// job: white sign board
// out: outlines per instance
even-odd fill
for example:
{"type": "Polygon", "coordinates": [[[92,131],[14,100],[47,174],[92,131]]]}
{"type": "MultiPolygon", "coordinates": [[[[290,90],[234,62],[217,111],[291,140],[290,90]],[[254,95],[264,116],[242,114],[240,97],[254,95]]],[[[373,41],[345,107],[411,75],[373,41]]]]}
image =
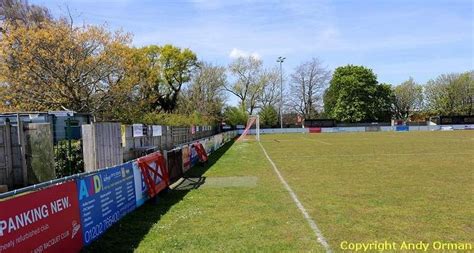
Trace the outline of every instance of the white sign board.
{"type": "Polygon", "coordinates": [[[74,116],[74,112],[72,111],[48,111],[48,114],[55,115],[57,117],[63,117],[74,116]]]}
{"type": "Polygon", "coordinates": [[[134,124],[132,125],[133,131],[133,137],[140,137],[144,136],[143,133],[143,124],[134,124]]]}
{"type": "Polygon", "coordinates": [[[160,125],[153,125],[152,128],[152,135],[155,136],[162,136],[162,126],[160,125]]]}

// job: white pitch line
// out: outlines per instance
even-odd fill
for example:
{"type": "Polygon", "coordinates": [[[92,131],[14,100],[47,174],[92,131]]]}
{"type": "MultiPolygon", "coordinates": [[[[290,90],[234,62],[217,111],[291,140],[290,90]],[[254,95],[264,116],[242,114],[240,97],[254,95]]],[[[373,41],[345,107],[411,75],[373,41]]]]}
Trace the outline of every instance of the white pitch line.
{"type": "Polygon", "coordinates": [[[451,155],[473,155],[473,153],[442,153],[438,152],[432,153],[420,153],[416,154],[412,153],[383,153],[377,154],[377,153],[355,154],[350,154],[328,155],[318,155],[317,157],[314,155],[305,155],[287,156],[286,153],[279,152],[278,154],[278,158],[285,159],[291,159],[312,158],[327,158],[348,157],[356,157],[389,156],[431,156],[436,155],[434,156],[451,155]]]}
{"type": "Polygon", "coordinates": [[[315,222],[311,217],[303,205],[299,200],[296,194],[291,188],[282,175],[274,163],[269,156],[261,143],[259,141],[259,144],[263,151],[266,157],[271,164],[274,170],[281,182],[289,193],[292,199],[295,203],[298,208],[301,212],[306,220],[313,231],[317,238],[317,241],[325,248],[326,252],[331,253],[332,251],[327,241],[320,230],[315,222]]]}
{"type": "Polygon", "coordinates": [[[305,136],[304,138],[303,136],[303,139],[310,140],[310,141],[314,141],[327,145],[332,145],[334,144],[330,143],[316,139],[309,138],[305,136]]]}
{"type": "Polygon", "coordinates": [[[321,143],[324,144],[329,145],[333,145],[330,143],[319,140],[316,140],[316,141],[321,143]]]}

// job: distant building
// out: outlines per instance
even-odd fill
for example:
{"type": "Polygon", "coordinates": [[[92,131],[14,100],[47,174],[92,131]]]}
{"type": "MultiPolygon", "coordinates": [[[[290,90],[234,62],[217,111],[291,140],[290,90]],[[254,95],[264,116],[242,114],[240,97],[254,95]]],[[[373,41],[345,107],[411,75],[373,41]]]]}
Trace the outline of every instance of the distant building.
{"type": "Polygon", "coordinates": [[[50,123],[52,128],[53,136],[53,140],[55,144],[59,141],[69,139],[81,139],[81,126],[84,124],[90,124],[93,120],[92,114],[82,113],[78,113],[71,111],[50,111],[48,112],[16,112],[0,113],[0,124],[4,124],[5,120],[9,120],[11,124],[16,124],[18,118],[25,123],[50,123]]]}

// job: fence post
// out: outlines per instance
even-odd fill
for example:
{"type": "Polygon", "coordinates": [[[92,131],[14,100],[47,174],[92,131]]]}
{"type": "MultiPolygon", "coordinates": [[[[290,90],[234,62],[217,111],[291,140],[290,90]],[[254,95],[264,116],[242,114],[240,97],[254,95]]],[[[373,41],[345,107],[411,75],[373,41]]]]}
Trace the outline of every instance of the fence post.
{"type": "Polygon", "coordinates": [[[23,185],[26,186],[28,185],[28,177],[26,159],[26,153],[25,136],[23,126],[23,124],[19,117],[19,114],[17,114],[17,126],[18,140],[20,151],[21,164],[22,172],[23,185]]]}
{"type": "Polygon", "coordinates": [[[5,124],[5,147],[6,169],[6,173],[7,173],[6,177],[8,180],[8,187],[13,187],[14,183],[13,162],[12,164],[13,158],[12,148],[11,131],[11,124],[9,119],[7,117],[5,124]]]}
{"type": "Polygon", "coordinates": [[[174,127],[171,126],[167,126],[168,133],[167,136],[167,147],[165,148],[170,149],[173,147],[174,140],[173,139],[173,135],[174,127]]]}
{"type": "Polygon", "coordinates": [[[162,126],[162,135],[160,137],[160,150],[165,150],[166,148],[165,144],[166,144],[167,127],[166,126],[162,126]]]}
{"type": "Polygon", "coordinates": [[[70,122],[70,118],[69,115],[65,121],[66,125],[65,127],[66,129],[65,133],[67,142],[67,153],[66,157],[67,163],[67,168],[68,174],[66,175],[72,175],[73,173],[72,174],[71,156],[72,145],[71,140],[71,133],[70,122]]]}

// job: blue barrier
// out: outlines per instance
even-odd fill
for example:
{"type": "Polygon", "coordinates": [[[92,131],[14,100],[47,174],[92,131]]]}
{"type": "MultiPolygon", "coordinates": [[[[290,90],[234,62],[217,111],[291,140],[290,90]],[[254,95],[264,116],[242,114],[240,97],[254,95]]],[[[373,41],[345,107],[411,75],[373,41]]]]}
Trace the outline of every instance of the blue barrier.
{"type": "MultiPolygon", "coordinates": [[[[474,130],[474,123],[469,125],[438,125],[416,126],[383,126],[361,127],[356,126],[352,127],[325,127],[321,128],[321,133],[327,133],[360,132],[370,132],[375,130],[383,132],[392,131],[434,131],[441,130],[442,127],[452,127],[453,130],[474,130]]],[[[310,129],[306,128],[285,128],[281,129],[260,129],[260,134],[274,134],[297,133],[308,133],[310,129]]],[[[254,135],[256,133],[255,129],[250,129],[248,134],[254,135]]],[[[243,130],[237,130],[239,134],[242,134],[243,130]]]]}
{"type": "Polygon", "coordinates": [[[396,131],[409,131],[409,126],[405,126],[407,125],[403,126],[396,126],[396,131]]]}

